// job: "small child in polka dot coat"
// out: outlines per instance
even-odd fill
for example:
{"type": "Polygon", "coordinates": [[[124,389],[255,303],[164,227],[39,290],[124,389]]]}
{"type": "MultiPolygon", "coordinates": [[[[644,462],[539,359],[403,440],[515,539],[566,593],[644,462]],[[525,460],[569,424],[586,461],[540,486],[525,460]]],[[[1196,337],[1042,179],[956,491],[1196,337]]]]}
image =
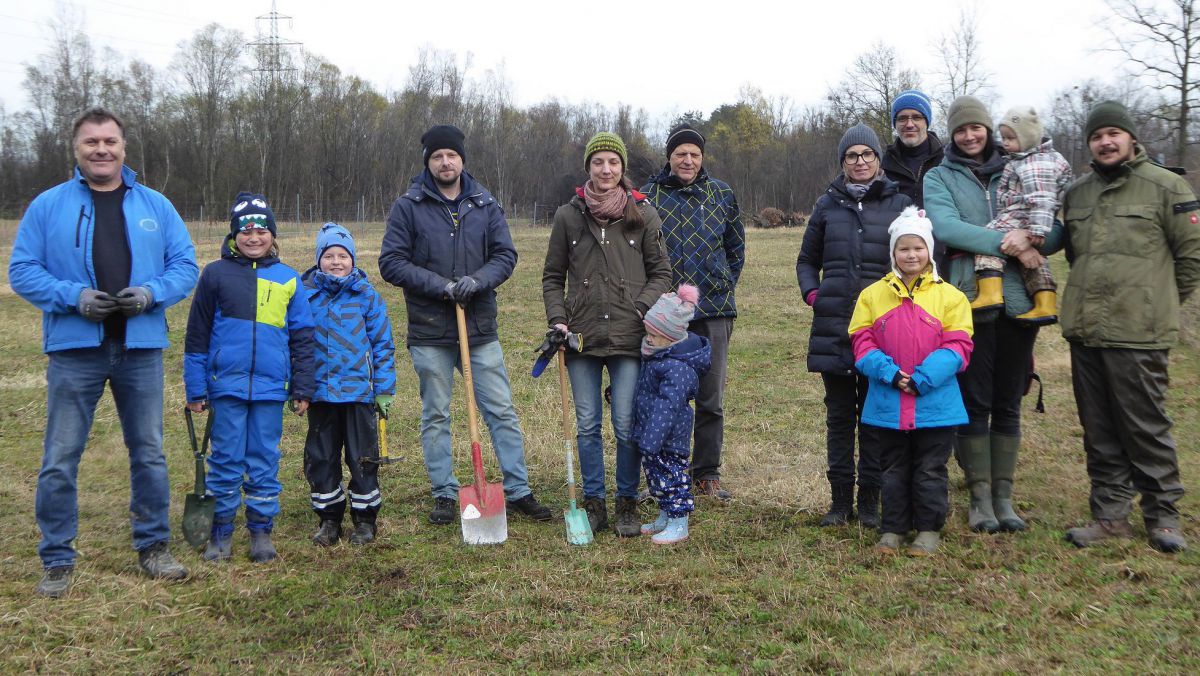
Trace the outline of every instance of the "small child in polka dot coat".
{"type": "Polygon", "coordinates": [[[656,521],[642,526],[642,533],[651,535],[655,544],[671,544],[688,538],[688,516],[694,507],[689,469],[694,413],[690,403],[696,397],[700,378],[710,369],[711,349],[708,339],[687,330],[699,298],[697,287],[683,284],[676,293],[664,293],[643,318],[646,335],[641,346],[642,360],[635,396],[633,438],[639,450],[651,494],[658,499],[660,511],[656,521]]]}

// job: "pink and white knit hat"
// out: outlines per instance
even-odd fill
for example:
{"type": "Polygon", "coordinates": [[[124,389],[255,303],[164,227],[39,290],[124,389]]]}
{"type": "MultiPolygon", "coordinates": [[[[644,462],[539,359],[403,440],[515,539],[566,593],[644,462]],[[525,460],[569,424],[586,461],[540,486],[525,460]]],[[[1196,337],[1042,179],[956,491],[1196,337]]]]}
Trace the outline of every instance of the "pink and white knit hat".
{"type": "Polygon", "coordinates": [[[676,292],[664,293],[646,313],[643,319],[644,326],[647,330],[677,342],[686,338],[689,324],[695,313],[695,308],[699,298],[699,290],[694,286],[682,283],[676,292]]]}

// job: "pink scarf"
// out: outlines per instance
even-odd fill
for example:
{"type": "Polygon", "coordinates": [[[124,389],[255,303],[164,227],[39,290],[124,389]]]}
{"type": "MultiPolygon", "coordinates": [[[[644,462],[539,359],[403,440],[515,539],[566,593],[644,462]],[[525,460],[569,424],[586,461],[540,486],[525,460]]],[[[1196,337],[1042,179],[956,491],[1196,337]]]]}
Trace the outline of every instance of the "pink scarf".
{"type": "Polygon", "coordinates": [[[622,186],[618,185],[606,191],[598,191],[594,188],[593,181],[589,179],[583,186],[585,203],[590,213],[595,217],[608,220],[622,218],[628,199],[628,194],[622,186]]]}

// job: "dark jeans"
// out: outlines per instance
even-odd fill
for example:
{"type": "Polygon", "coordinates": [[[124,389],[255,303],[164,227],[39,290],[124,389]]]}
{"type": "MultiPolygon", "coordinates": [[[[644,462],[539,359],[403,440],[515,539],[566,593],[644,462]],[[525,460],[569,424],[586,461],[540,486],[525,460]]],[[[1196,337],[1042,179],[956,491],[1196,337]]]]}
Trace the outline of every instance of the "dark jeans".
{"type": "Polygon", "coordinates": [[[309,483],[311,504],[319,519],[341,521],[346,508],[347,493],[342,486],[343,447],[345,464],[350,474],[348,491],[353,522],[374,523],[382,501],[377,479],[378,465],[374,463],[363,464],[363,458],[375,458],[378,454],[378,434],[377,421],[373,404],[352,402],[342,403],[312,402],[307,414],[309,427],[304,450],[304,471],[309,483]]]}
{"type": "Polygon", "coordinates": [[[995,433],[1019,437],[1021,430],[1021,402],[1027,385],[1038,328],[1021,325],[1002,314],[995,321],[975,324],[974,347],[967,370],[957,375],[969,422],[957,429],[959,435],[977,437],[995,433]]]}
{"type": "Polygon", "coordinates": [[[940,531],[944,526],[949,511],[947,463],[952,452],[956,431],[954,427],[927,428],[905,431],[873,427],[875,438],[880,445],[883,468],[882,499],[883,506],[881,532],[905,535],[911,530],[924,531],[940,531]]]}
{"type": "Polygon", "coordinates": [[[726,382],[728,349],[733,329],[734,317],[716,317],[692,321],[689,326],[690,331],[709,339],[712,352],[710,370],[700,381],[695,403],[695,418],[692,460],[692,475],[696,480],[719,479],[723,443],[724,421],[723,400],[726,382]]]}
{"type": "Polygon", "coordinates": [[[1128,518],[1135,495],[1140,492],[1143,517],[1147,528],[1163,527],[1178,528],[1179,512],[1175,503],[1184,493],[1177,460],[1175,443],[1170,432],[1172,423],[1164,408],[1168,379],[1168,350],[1089,348],[1071,342],[1072,378],[1091,485],[1090,505],[1093,516],[1098,519],[1121,520],[1128,518]]]}
{"type": "Polygon", "coordinates": [[[875,438],[876,427],[858,424],[868,387],[868,380],[860,374],[851,376],[821,373],[825,389],[825,398],[827,430],[827,477],[831,485],[853,484],[855,480],[855,464],[854,460],[855,430],[857,425],[859,454],[858,467],[858,482],[861,487],[879,487],[881,467],[878,442],[875,438]]]}

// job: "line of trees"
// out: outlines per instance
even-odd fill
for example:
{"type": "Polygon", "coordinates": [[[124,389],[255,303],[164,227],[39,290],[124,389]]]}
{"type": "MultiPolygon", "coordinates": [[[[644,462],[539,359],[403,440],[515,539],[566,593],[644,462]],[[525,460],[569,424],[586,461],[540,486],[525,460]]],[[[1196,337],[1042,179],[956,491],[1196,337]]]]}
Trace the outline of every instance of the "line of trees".
{"type": "MultiPolygon", "coordinates": [[[[878,42],[859,55],[819,104],[800,107],[746,85],[735,102],[657,122],[629,104],[569,104],[552,99],[527,107],[516,106],[503,70],[489,70],[475,77],[469,59],[425,47],[400,90],[385,93],[314,54],[284,55],[283,69],[262,68],[276,57],[237,32],[211,23],[180,44],[171,66],[164,71],[106,49],[98,54],[77,20],[60,15],[48,50],[25,68],[30,108],[10,115],[0,108],[0,216],[16,217],[35,194],[64,179],[74,164],[69,133],[74,118],[87,107],[101,104],[124,116],[128,141],[127,160],[149,185],[167,194],[188,218],[223,218],[232,195],[245,188],[265,192],[285,218],[378,220],[420,167],[419,137],[432,123],[455,122],[467,132],[467,167],[515,214],[529,217],[535,205],[560,205],[583,179],[582,152],[587,139],[599,129],[616,131],[629,145],[631,177],[638,183],[662,167],[662,143],[669,126],[686,119],[707,135],[706,167],[733,185],[745,210],[807,211],[837,170],[836,147],[843,130],[861,119],[875,127],[886,144],[891,138],[889,102],[900,90],[922,86],[936,97],[939,123],[950,100],[964,93],[995,100],[980,53],[975,17],[969,10],[932,46],[942,66],[927,78],[904,66],[892,47],[878,42]]],[[[1109,97],[1130,103],[1141,125],[1141,139],[1161,161],[1189,166],[1200,72],[1200,23],[1191,0],[1170,0],[1162,7],[1138,0],[1111,0],[1115,48],[1140,72],[1119,87],[1095,79],[1055,92],[1042,114],[1061,152],[1079,169],[1089,160],[1081,126],[1091,103],[1109,97]]]]}

